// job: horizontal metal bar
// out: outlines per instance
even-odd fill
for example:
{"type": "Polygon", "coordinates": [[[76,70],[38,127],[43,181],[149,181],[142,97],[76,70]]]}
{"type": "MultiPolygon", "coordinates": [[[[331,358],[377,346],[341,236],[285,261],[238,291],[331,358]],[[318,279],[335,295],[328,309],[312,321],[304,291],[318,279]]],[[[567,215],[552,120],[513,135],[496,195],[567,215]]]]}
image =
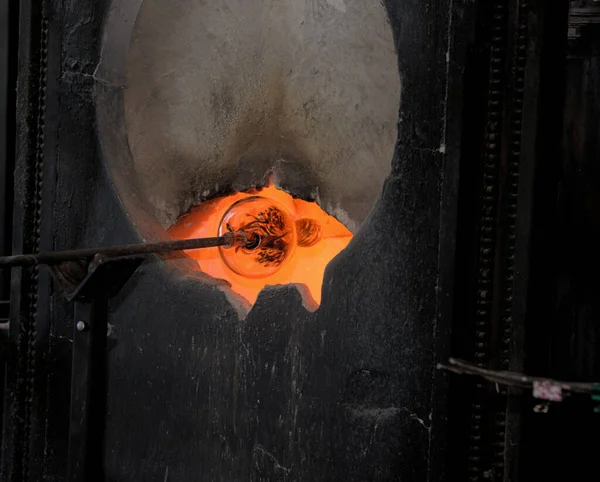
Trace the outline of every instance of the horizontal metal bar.
{"type": "Polygon", "coordinates": [[[479,367],[459,359],[449,358],[449,365],[438,363],[436,368],[460,374],[473,375],[481,377],[495,383],[511,386],[523,387],[528,388],[532,387],[534,382],[547,382],[562,387],[562,389],[580,393],[592,393],[600,383],[593,383],[557,380],[545,377],[535,377],[515,372],[492,370],[479,367]]]}
{"type": "Polygon", "coordinates": [[[20,266],[32,266],[41,264],[54,265],[69,261],[77,261],[92,258],[98,255],[109,258],[150,254],[157,254],[221,246],[232,246],[235,238],[234,233],[227,233],[223,236],[210,238],[200,238],[152,243],[132,244],[99,248],[90,248],[34,254],[28,254],[0,257],[0,268],[4,268],[20,266]]]}
{"type": "Polygon", "coordinates": [[[595,24],[600,23],[600,6],[595,6],[591,7],[573,7],[570,9],[569,20],[569,25],[595,24]]]}

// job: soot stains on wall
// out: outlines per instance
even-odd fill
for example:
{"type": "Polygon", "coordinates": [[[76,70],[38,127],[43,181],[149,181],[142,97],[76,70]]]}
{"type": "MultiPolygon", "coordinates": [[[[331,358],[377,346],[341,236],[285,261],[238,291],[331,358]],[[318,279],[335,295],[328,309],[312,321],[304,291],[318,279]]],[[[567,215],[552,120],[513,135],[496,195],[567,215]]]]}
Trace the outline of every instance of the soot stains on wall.
{"type": "MultiPolygon", "coordinates": [[[[190,474],[202,473],[209,480],[338,480],[395,480],[399,473],[411,473],[410,481],[425,478],[425,461],[431,425],[428,393],[432,374],[431,321],[435,316],[435,287],[429,281],[436,271],[436,232],[428,226],[436,216],[427,209],[428,200],[436,191],[437,185],[422,186],[418,193],[397,175],[387,181],[381,203],[346,251],[336,258],[326,273],[323,304],[314,314],[305,310],[295,287],[265,289],[245,320],[239,320],[222,293],[204,284],[165,272],[161,265],[146,264],[131,287],[116,302],[113,315],[116,345],[110,355],[107,465],[116,480],[141,472],[159,481],[167,469],[175,480],[192,480],[190,474]],[[416,269],[428,277],[405,284],[405,276],[416,269]],[[415,247],[411,237],[418,231],[423,244],[415,247]],[[412,209],[415,217],[402,218],[403,209],[412,209]],[[414,218],[424,220],[416,231],[414,218]],[[398,266],[397,259],[413,259],[398,266]],[[140,433],[148,443],[139,443],[140,433]]],[[[409,162],[405,169],[415,169],[426,179],[441,168],[441,155],[426,153],[409,162]]]]}
{"type": "Polygon", "coordinates": [[[192,205],[234,186],[241,190],[260,183],[270,168],[276,170],[275,182],[294,195],[317,201],[332,214],[341,214],[355,231],[368,215],[389,172],[396,137],[400,87],[394,43],[385,8],[379,0],[305,1],[286,0],[182,1],[144,0],[133,30],[127,61],[125,112],[133,161],[144,194],[162,225],[168,226],[192,205]]]}
{"type": "MultiPolygon", "coordinates": [[[[443,0],[434,4],[415,0],[386,1],[404,85],[399,144],[384,162],[387,180],[368,192],[379,200],[348,247],[326,270],[322,305],[314,313],[307,312],[295,287],[266,289],[246,318],[241,321],[222,291],[200,278],[182,278],[174,268],[180,261],[148,260],[111,304],[107,386],[108,402],[104,467],[107,480],[250,481],[292,480],[355,481],[425,480],[429,472],[428,455],[436,429],[436,413],[433,408],[435,346],[440,303],[439,264],[441,204],[444,166],[456,159],[452,149],[439,149],[443,139],[452,147],[445,130],[449,38],[447,34],[452,2],[443,0]]],[[[66,61],[55,87],[60,99],[56,139],[57,167],[52,208],[56,248],[159,238],[162,231],[128,149],[132,138],[125,125],[126,55],[139,2],[114,1],[89,4],[61,3],[52,45],[66,61]],[[103,48],[98,31],[103,21],[105,28],[103,48]],[[96,118],[78,114],[96,108],[96,118]],[[97,28],[73,28],[86,24],[97,28]]],[[[69,308],[56,292],[48,306],[56,334],[70,330],[69,308]]],[[[332,20],[344,4],[350,14],[359,2],[330,2],[321,4],[332,20]]],[[[346,121],[343,104],[332,120],[341,125],[346,121]]],[[[351,166],[342,165],[340,178],[345,182],[351,166]]],[[[49,405],[62,408],[60,397],[52,396],[49,405]]],[[[229,94],[223,93],[214,103],[226,102],[229,94]]]]}

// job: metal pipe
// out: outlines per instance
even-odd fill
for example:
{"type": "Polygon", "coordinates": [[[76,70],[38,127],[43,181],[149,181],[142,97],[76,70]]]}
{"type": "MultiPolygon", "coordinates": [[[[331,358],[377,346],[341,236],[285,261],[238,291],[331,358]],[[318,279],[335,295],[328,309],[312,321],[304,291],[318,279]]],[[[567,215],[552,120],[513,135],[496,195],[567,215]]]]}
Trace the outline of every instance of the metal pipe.
{"type": "Polygon", "coordinates": [[[228,247],[233,245],[235,238],[234,233],[227,233],[223,236],[210,238],[199,238],[149,243],[132,244],[97,248],[90,248],[33,254],[24,254],[4,257],[0,257],[0,269],[21,266],[32,266],[41,264],[50,265],[59,264],[68,261],[74,261],[92,258],[98,255],[109,257],[119,257],[149,254],[158,254],[179,251],[224,246],[228,247]]]}

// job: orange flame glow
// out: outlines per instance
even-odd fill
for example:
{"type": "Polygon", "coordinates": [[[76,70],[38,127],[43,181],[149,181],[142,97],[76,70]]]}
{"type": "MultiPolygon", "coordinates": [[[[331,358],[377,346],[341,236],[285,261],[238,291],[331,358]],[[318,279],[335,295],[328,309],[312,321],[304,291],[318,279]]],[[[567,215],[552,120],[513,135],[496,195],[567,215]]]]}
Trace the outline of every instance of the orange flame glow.
{"type": "Polygon", "coordinates": [[[186,254],[197,262],[199,270],[215,278],[225,280],[230,284],[233,291],[247,300],[250,304],[254,304],[260,291],[267,285],[295,284],[307,287],[303,294],[305,304],[310,307],[317,307],[321,301],[321,290],[325,268],[332,259],[347,246],[353,235],[344,225],[321,209],[316,203],[296,199],[271,184],[261,189],[233,194],[208,201],[194,208],[190,213],[183,216],[168,230],[174,239],[186,239],[216,236],[222,219],[231,206],[238,201],[255,196],[271,199],[286,209],[300,227],[307,220],[314,220],[320,226],[320,238],[317,242],[310,241],[296,247],[290,260],[274,273],[268,276],[259,278],[243,276],[232,271],[223,260],[218,248],[210,248],[187,251],[186,254]]]}

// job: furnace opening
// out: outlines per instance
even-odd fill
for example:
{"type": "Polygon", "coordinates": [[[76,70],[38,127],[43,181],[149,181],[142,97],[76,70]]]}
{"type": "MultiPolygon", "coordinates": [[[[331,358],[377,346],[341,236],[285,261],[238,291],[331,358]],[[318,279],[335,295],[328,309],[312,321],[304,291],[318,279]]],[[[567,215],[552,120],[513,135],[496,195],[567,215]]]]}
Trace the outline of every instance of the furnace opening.
{"type": "Polygon", "coordinates": [[[265,187],[236,193],[209,200],[195,207],[187,214],[179,218],[168,231],[174,239],[188,239],[233,233],[234,242],[228,246],[188,251],[185,253],[197,262],[198,270],[215,278],[227,281],[233,291],[253,305],[262,289],[269,285],[293,284],[307,288],[300,290],[307,308],[316,309],[321,301],[321,290],[325,268],[332,259],[347,246],[353,236],[352,232],[334,217],[328,214],[316,203],[298,199],[270,183],[265,187]]]}

